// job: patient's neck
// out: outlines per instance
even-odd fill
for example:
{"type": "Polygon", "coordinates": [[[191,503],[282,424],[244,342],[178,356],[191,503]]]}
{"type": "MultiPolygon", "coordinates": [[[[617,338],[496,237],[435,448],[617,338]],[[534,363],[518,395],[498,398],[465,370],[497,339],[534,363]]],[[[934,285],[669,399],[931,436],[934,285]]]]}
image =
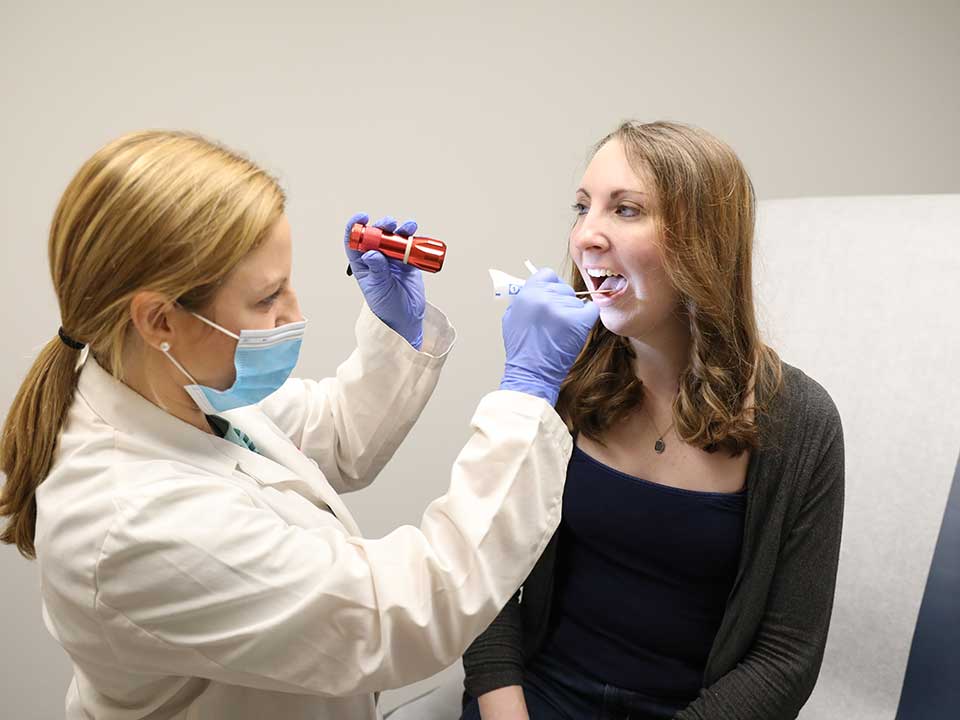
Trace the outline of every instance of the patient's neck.
{"type": "Polygon", "coordinates": [[[672,316],[642,337],[629,337],[635,356],[633,364],[635,374],[644,384],[648,398],[658,407],[671,406],[678,389],[680,375],[688,366],[690,359],[691,338],[688,324],[685,319],[672,316]]]}

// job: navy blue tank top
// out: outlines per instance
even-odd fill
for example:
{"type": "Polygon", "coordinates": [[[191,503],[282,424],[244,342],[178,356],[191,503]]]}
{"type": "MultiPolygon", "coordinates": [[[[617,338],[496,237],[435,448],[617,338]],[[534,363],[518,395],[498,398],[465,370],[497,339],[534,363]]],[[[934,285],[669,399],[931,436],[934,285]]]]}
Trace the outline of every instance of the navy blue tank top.
{"type": "Polygon", "coordinates": [[[558,551],[551,630],[543,650],[598,681],[682,705],[695,699],[701,687],[706,661],[734,581],[741,550],[747,490],[734,493],[701,492],[675,488],[637,478],[608,467],[575,447],[568,468],[558,551]]]}

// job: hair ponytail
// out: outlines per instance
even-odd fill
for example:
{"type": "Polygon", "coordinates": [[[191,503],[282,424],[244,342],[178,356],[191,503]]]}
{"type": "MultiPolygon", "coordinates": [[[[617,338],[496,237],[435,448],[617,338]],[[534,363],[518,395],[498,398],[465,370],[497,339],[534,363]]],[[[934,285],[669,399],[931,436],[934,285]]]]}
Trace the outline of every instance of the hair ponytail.
{"type": "Polygon", "coordinates": [[[37,513],[36,490],[50,470],[59,433],[76,388],[78,351],[69,347],[57,337],[47,343],[31,367],[14,400],[5,421],[0,449],[0,465],[7,478],[0,496],[0,515],[9,516],[9,521],[0,538],[4,543],[15,544],[24,557],[35,558],[34,539],[37,513]]]}

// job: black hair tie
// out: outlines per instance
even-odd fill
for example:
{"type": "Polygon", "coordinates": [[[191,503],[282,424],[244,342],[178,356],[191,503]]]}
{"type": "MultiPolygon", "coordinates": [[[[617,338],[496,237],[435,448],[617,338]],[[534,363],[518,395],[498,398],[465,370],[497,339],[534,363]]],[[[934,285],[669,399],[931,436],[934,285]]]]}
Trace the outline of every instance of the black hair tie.
{"type": "Polygon", "coordinates": [[[58,329],[58,335],[61,341],[67,346],[78,351],[84,349],[86,343],[79,342],[73,339],[66,334],[62,326],[58,329]]]}

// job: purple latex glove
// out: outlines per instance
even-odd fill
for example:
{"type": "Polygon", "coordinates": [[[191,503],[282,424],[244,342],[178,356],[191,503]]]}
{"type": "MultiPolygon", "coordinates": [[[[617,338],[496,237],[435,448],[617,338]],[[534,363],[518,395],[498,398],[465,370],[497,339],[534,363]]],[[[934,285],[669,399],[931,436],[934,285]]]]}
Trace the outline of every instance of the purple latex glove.
{"type": "Polygon", "coordinates": [[[599,317],[599,308],[592,302],[585,303],[575,296],[573,288],[559,278],[553,270],[544,267],[532,275],[512,300],[502,319],[502,332],[506,356],[505,370],[501,382],[500,389],[524,392],[544,399],[552,405],[556,404],[560,387],[585,343],[587,336],[599,317]]]}
{"type": "MultiPolygon", "coordinates": [[[[417,268],[389,258],[379,251],[371,250],[362,254],[349,248],[349,233],[355,223],[368,225],[369,215],[360,212],[349,219],[346,226],[344,245],[350,267],[371,310],[388,326],[407,340],[415,349],[420,350],[423,340],[422,328],[426,304],[422,272],[417,268]]],[[[396,220],[388,216],[376,222],[373,226],[404,237],[412,236],[418,228],[416,221],[409,220],[398,227],[396,220]]]]}

